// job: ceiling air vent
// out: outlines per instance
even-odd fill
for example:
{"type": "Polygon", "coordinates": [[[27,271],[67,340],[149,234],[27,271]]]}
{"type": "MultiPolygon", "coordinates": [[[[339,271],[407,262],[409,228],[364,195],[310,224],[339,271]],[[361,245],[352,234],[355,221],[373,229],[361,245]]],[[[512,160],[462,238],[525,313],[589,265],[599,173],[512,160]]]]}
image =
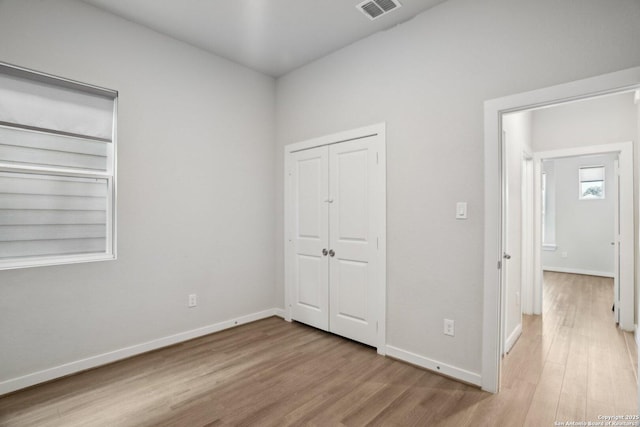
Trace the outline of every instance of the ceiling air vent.
{"type": "Polygon", "coordinates": [[[372,20],[376,19],[385,14],[401,6],[401,4],[396,0],[366,0],[356,6],[359,10],[372,20]]]}

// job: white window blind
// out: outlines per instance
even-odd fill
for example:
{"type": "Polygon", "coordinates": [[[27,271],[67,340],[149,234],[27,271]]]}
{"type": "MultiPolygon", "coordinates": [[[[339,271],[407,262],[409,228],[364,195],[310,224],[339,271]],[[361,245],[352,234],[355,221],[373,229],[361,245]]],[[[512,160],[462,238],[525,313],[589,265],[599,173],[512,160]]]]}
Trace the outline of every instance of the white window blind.
{"type": "Polygon", "coordinates": [[[10,163],[14,165],[69,168],[102,171],[108,171],[108,145],[102,142],[71,137],[0,126],[0,158],[3,162],[10,163]]]}
{"type": "Polygon", "coordinates": [[[0,63],[0,268],[9,268],[110,259],[115,258],[115,126],[117,92],[58,78],[0,63]]]}
{"type": "Polygon", "coordinates": [[[592,167],[583,167],[579,168],[580,182],[587,182],[604,181],[604,166],[594,166],[592,167]]]}
{"type": "Polygon", "coordinates": [[[113,125],[113,99],[82,92],[72,88],[55,86],[44,82],[34,81],[28,78],[0,74],[0,122],[38,129],[51,130],[111,141],[113,125]]]}

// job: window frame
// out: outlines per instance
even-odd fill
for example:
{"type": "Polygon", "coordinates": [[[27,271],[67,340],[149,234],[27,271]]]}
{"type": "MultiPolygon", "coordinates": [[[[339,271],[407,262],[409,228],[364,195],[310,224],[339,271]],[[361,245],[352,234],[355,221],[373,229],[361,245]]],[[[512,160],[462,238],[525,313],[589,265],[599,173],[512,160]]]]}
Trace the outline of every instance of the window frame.
{"type": "MultiPolygon", "coordinates": [[[[45,83],[60,87],[69,88],[96,95],[107,96],[113,100],[113,120],[111,141],[101,141],[107,145],[107,162],[105,171],[36,165],[22,165],[7,162],[0,158],[0,172],[55,176],[74,178],[102,179],[107,181],[105,252],[97,253],[39,256],[9,258],[0,260],[0,270],[4,270],[44,266],[62,265],[101,261],[117,260],[117,133],[118,91],[88,84],[5,63],[0,61],[0,72],[25,78],[37,82],[45,83]]],[[[94,141],[100,139],[58,131],[4,123],[0,123],[1,127],[58,136],[94,141]]]]}

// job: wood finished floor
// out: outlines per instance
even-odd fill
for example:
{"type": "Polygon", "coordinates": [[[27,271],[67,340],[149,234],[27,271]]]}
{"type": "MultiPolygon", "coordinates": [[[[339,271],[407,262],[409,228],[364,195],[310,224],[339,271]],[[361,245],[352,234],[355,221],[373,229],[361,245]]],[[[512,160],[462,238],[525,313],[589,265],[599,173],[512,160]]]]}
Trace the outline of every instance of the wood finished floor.
{"type": "Polygon", "coordinates": [[[526,415],[522,412],[524,424],[534,426],[552,425],[553,421],[598,421],[598,415],[637,414],[637,350],[632,333],[622,331],[616,327],[611,309],[613,298],[613,279],[564,273],[544,272],[543,316],[524,316],[523,323],[524,333],[509,355],[504,359],[502,387],[506,394],[526,394],[526,399],[531,401],[526,415]]]}
{"type": "Polygon", "coordinates": [[[421,426],[552,426],[555,420],[595,420],[598,414],[631,414],[636,412],[635,363],[637,359],[632,335],[616,329],[611,318],[611,282],[590,276],[545,274],[545,316],[525,316],[523,335],[503,363],[503,391],[494,395],[392,359],[378,356],[373,349],[294,323],[272,318],[211,335],[22,391],[0,398],[0,426],[213,426],[236,425],[279,426],[285,425],[346,426],[371,425],[421,426]]]}

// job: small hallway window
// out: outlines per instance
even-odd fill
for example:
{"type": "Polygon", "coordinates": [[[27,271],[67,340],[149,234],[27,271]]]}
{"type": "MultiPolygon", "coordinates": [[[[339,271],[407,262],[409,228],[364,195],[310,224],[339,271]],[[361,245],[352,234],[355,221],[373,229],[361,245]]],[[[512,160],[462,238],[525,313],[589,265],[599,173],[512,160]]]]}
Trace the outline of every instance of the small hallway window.
{"type": "Polygon", "coordinates": [[[604,166],[588,166],[579,168],[579,197],[581,200],[600,199],[605,199],[605,189],[604,185],[605,179],[605,170],[604,166]]]}

